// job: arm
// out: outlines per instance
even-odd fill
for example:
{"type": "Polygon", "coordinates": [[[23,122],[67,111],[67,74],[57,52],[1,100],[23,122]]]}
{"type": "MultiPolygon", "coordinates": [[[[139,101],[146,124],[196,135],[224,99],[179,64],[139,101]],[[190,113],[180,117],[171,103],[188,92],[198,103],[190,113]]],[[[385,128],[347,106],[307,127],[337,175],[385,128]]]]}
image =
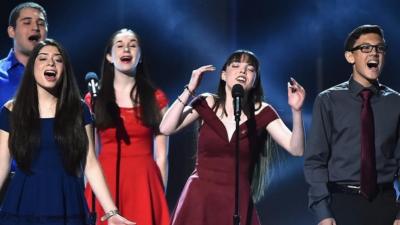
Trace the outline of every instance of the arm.
{"type": "Polygon", "coordinates": [[[320,224],[325,224],[322,222],[333,221],[333,215],[330,209],[330,193],[327,184],[329,180],[328,173],[328,162],[331,150],[330,145],[330,139],[332,127],[327,107],[324,104],[323,96],[319,95],[315,100],[312,118],[312,124],[304,157],[304,171],[306,182],[310,185],[308,194],[309,198],[309,206],[311,210],[315,215],[320,224]]]}
{"type": "Polygon", "coordinates": [[[9,173],[11,164],[11,158],[8,146],[9,133],[1,129],[0,130],[0,189],[2,188],[5,181],[9,173]]]}
{"type": "Polygon", "coordinates": [[[10,171],[11,163],[11,156],[10,151],[8,146],[9,140],[9,133],[8,131],[10,130],[9,123],[9,117],[7,112],[6,114],[6,107],[10,112],[12,109],[13,104],[12,101],[8,101],[5,105],[5,108],[2,109],[0,117],[0,171],[0,189],[3,187],[4,183],[7,178],[10,171]]]}
{"type": "MultiPolygon", "coordinates": [[[[166,189],[168,180],[168,137],[162,134],[156,134],[154,139],[155,145],[155,159],[156,163],[160,170],[161,174],[161,175],[165,189],[166,189]]],[[[164,115],[167,109],[163,108],[161,113],[164,115]]]]}
{"type": "Polygon", "coordinates": [[[305,92],[304,88],[300,85],[292,78],[291,79],[292,84],[288,83],[288,102],[291,107],[292,112],[293,124],[292,133],[286,126],[281,119],[275,120],[268,124],[267,130],[271,135],[274,140],[291,154],[295,156],[302,156],[304,152],[304,130],[301,110],[305,97],[305,92]]]}
{"type": "Polygon", "coordinates": [[[200,83],[202,76],[205,72],[214,71],[216,68],[210,65],[206,65],[208,66],[203,66],[195,70],[193,70],[189,84],[187,89],[185,88],[183,92],[175,101],[170,107],[165,114],[160,124],[160,132],[165,135],[170,135],[178,131],[196,120],[199,116],[191,107],[185,106],[189,100],[190,94],[189,89],[193,93],[200,83]]]}
{"type": "MultiPolygon", "coordinates": [[[[113,201],[100,166],[95,155],[92,131],[92,125],[86,125],[85,127],[89,142],[88,145],[88,152],[86,162],[85,170],[85,174],[90,185],[91,185],[92,189],[100,203],[103,209],[106,213],[117,209],[113,201]]],[[[117,214],[108,219],[108,225],[129,224],[136,224],[129,221],[117,214]]]]}

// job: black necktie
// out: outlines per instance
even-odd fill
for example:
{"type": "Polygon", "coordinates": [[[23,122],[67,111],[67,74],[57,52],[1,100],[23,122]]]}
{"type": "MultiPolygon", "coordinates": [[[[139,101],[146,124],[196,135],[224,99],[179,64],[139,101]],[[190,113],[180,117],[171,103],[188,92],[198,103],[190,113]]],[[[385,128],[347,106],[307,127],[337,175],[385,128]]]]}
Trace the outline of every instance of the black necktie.
{"type": "Polygon", "coordinates": [[[362,104],[361,115],[361,184],[361,194],[368,199],[372,199],[377,192],[377,177],[375,155],[375,151],[374,122],[373,113],[370,102],[370,99],[372,95],[372,91],[368,89],[364,89],[360,94],[363,100],[362,104]]]}

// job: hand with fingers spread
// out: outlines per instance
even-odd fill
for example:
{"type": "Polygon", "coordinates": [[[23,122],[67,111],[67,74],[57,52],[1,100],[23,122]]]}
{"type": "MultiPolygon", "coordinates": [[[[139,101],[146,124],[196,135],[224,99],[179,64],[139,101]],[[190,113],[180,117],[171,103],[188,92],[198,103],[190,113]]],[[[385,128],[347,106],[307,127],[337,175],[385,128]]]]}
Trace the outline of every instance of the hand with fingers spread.
{"type": "Polygon", "coordinates": [[[293,110],[300,111],[304,102],[306,93],[305,92],[304,88],[294,79],[290,77],[290,81],[288,83],[288,104],[290,105],[293,110]]]}
{"type": "Polygon", "coordinates": [[[206,72],[208,72],[215,71],[215,67],[212,65],[204,65],[206,66],[202,66],[192,71],[192,73],[191,78],[187,87],[193,93],[194,93],[196,89],[200,84],[202,77],[202,75],[206,72]]]}

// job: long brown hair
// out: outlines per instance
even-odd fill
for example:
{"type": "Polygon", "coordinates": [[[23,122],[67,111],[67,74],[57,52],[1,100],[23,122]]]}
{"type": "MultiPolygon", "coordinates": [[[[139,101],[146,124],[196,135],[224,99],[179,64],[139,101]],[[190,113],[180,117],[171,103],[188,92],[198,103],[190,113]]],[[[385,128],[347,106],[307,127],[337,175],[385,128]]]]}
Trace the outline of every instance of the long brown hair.
{"type": "MultiPolygon", "coordinates": [[[[114,72],[114,65],[107,60],[107,54],[111,54],[111,50],[116,36],[121,33],[130,32],[135,35],[138,41],[138,45],[141,46],[141,40],[135,32],[129,29],[123,29],[119,30],[112,35],[105,49],[103,59],[100,84],[101,88],[95,104],[96,126],[101,129],[103,129],[116,126],[116,125],[120,119],[119,113],[119,108],[116,103],[115,94],[113,83],[115,75],[114,72]]],[[[158,130],[158,126],[161,120],[161,113],[155,98],[155,94],[156,88],[152,83],[148,72],[146,68],[143,52],[141,52],[141,58],[136,69],[135,80],[135,84],[130,93],[132,101],[135,104],[140,103],[140,114],[135,116],[138,116],[145,125],[154,129],[158,130]],[[136,88],[136,95],[132,94],[136,88]]]]}
{"type": "Polygon", "coordinates": [[[34,158],[37,152],[40,142],[40,116],[38,106],[38,100],[37,85],[34,76],[34,71],[35,61],[41,49],[46,46],[53,46],[58,49],[63,59],[64,67],[60,82],[57,87],[56,97],[58,98],[54,121],[54,137],[56,142],[60,148],[60,152],[62,157],[64,166],[69,173],[76,175],[85,162],[88,146],[88,138],[83,123],[83,103],[80,96],[80,92],[76,82],[72,67],[65,51],[60,44],[51,39],[46,39],[38,44],[34,49],[29,59],[20,85],[15,98],[11,115],[11,126],[9,142],[9,148],[12,155],[21,170],[29,173],[34,158]]]}

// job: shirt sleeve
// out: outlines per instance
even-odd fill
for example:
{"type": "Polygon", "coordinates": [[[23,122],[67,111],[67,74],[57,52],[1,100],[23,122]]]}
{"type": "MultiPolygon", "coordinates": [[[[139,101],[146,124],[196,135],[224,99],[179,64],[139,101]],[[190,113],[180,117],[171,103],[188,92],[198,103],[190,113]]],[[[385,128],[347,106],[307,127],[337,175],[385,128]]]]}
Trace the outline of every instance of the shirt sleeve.
{"type": "Polygon", "coordinates": [[[10,124],[9,120],[10,112],[5,106],[2,106],[0,110],[0,129],[4,131],[9,132],[10,130],[10,124]]]}
{"type": "Polygon", "coordinates": [[[157,102],[160,109],[162,109],[167,106],[169,101],[166,95],[162,90],[158,89],[157,89],[155,93],[155,97],[157,102]]]}
{"type": "Polygon", "coordinates": [[[93,112],[92,105],[92,100],[91,95],[88,91],[84,97],[84,100],[87,106],[89,106],[91,112],[92,110],[93,112]]]}
{"type": "Polygon", "coordinates": [[[308,195],[309,199],[309,203],[308,205],[319,221],[333,216],[330,209],[330,194],[328,188],[328,183],[329,179],[328,174],[328,163],[330,152],[330,143],[331,123],[327,106],[327,101],[323,101],[323,97],[327,97],[320,94],[316,99],[313,108],[312,123],[310,132],[306,146],[306,150],[304,156],[304,171],[306,182],[310,185],[308,195]]]}

